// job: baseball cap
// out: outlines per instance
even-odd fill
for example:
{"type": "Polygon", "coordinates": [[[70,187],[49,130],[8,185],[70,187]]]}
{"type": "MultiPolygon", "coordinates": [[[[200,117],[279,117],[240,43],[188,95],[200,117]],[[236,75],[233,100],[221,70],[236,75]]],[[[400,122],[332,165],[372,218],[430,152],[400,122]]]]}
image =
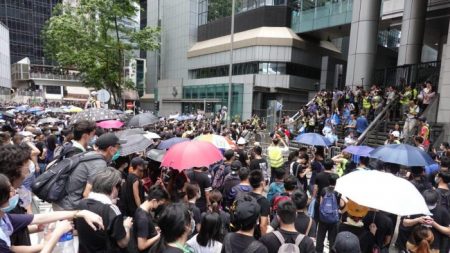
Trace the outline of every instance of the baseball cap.
{"type": "Polygon", "coordinates": [[[347,231],[344,231],[337,234],[333,248],[335,253],[361,253],[359,240],[357,236],[352,233],[347,231]]]}
{"type": "Polygon", "coordinates": [[[360,205],[351,200],[350,199],[347,203],[347,213],[351,216],[361,218],[366,216],[369,210],[367,207],[363,206],[360,205]]]}
{"type": "Polygon", "coordinates": [[[149,163],[142,158],[140,157],[134,157],[131,161],[131,167],[136,168],[137,166],[141,166],[141,165],[145,167],[145,166],[149,163]]]}
{"type": "Polygon", "coordinates": [[[96,141],[95,145],[100,149],[104,150],[109,147],[112,146],[114,146],[118,144],[122,144],[126,143],[126,140],[120,140],[115,134],[111,133],[108,133],[101,135],[96,141]]]}
{"type": "Polygon", "coordinates": [[[256,224],[260,214],[260,207],[256,201],[256,200],[252,198],[250,199],[241,199],[237,204],[236,209],[234,213],[234,217],[237,224],[245,226],[254,223],[256,224]]]}
{"type": "Polygon", "coordinates": [[[395,138],[399,138],[400,134],[399,131],[394,131],[391,133],[395,138]]]}
{"type": "Polygon", "coordinates": [[[246,144],[246,140],[244,138],[240,137],[237,142],[238,145],[245,145],[246,144]]]}
{"type": "Polygon", "coordinates": [[[235,172],[240,171],[238,170],[242,167],[242,163],[238,160],[236,160],[232,162],[230,167],[233,173],[234,170],[235,172]]]}

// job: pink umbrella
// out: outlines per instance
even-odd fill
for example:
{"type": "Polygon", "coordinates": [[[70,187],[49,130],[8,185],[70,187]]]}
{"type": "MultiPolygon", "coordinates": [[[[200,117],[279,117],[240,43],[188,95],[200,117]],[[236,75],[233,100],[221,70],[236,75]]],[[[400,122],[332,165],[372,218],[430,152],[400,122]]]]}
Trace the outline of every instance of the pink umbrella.
{"type": "Polygon", "coordinates": [[[161,166],[168,167],[181,171],[194,167],[206,167],[214,163],[223,159],[221,152],[212,144],[208,142],[204,141],[194,141],[183,142],[173,145],[167,152],[164,156],[161,162],[161,166]]]}
{"type": "Polygon", "coordinates": [[[117,129],[121,128],[124,124],[124,123],[118,120],[105,120],[107,121],[102,121],[97,123],[97,126],[102,128],[109,129],[117,129]]]}

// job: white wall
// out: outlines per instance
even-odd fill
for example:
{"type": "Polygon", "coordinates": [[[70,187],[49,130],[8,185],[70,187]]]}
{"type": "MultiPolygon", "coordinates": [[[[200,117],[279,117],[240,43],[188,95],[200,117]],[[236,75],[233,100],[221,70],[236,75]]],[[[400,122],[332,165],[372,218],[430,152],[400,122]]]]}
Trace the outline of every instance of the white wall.
{"type": "Polygon", "coordinates": [[[0,25],[0,87],[11,88],[11,73],[10,54],[9,35],[9,31],[6,27],[1,24],[0,25]]]}

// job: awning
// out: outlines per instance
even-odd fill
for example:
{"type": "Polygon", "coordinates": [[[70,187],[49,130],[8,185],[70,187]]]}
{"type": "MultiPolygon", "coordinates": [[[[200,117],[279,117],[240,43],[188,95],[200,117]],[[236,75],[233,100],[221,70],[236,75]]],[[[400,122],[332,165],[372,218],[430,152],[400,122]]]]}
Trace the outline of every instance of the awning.
{"type": "Polygon", "coordinates": [[[84,87],[68,86],[66,86],[67,94],[80,95],[84,95],[89,96],[90,92],[90,90],[84,87]]]}
{"type": "Polygon", "coordinates": [[[145,94],[140,98],[141,102],[143,100],[154,100],[155,98],[155,94],[145,94]]]}
{"type": "MultiPolygon", "coordinates": [[[[291,47],[304,48],[304,40],[289,28],[285,27],[261,27],[259,28],[253,29],[237,33],[234,34],[234,41],[233,45],[234,49],[243,48],[253,46],[287,46],[291,47]]],[[[188,58],[203,55],[226,51],[228,51],[230,47],[230,35],[228,35],[200,42],[197,42],[188,52],[188,58]]]]}
{"type": "Polygon", "coordinates": [[[64,97],[63,100],[66,101],[79,101],[84,102],[88,100],[87,98],[82,98],[68,97],[64,97]]]}

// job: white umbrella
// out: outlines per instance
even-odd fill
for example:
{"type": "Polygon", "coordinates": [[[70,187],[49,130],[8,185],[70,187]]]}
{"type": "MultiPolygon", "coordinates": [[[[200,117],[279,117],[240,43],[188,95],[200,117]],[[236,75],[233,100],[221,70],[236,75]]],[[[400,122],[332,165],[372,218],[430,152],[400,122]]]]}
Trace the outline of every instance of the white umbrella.
{"type": "Polygon", "coordinates": [[[336,185],[335,190],[344,196],[363,206],[380,210],[402,216],[420,214],[431,215],[423,197],[413,184],[402,178],[397,177],[392,174],[378,171],[373,171],[359,170],[339,178],[336,185]]]}
{"type": "Polygon", "coordinates": [[[157,134],[156,133],[147,131],[144,135],[143,133],[144,137],[145,137],[149,139],[160,139],[161,137],[157,134]]]}

